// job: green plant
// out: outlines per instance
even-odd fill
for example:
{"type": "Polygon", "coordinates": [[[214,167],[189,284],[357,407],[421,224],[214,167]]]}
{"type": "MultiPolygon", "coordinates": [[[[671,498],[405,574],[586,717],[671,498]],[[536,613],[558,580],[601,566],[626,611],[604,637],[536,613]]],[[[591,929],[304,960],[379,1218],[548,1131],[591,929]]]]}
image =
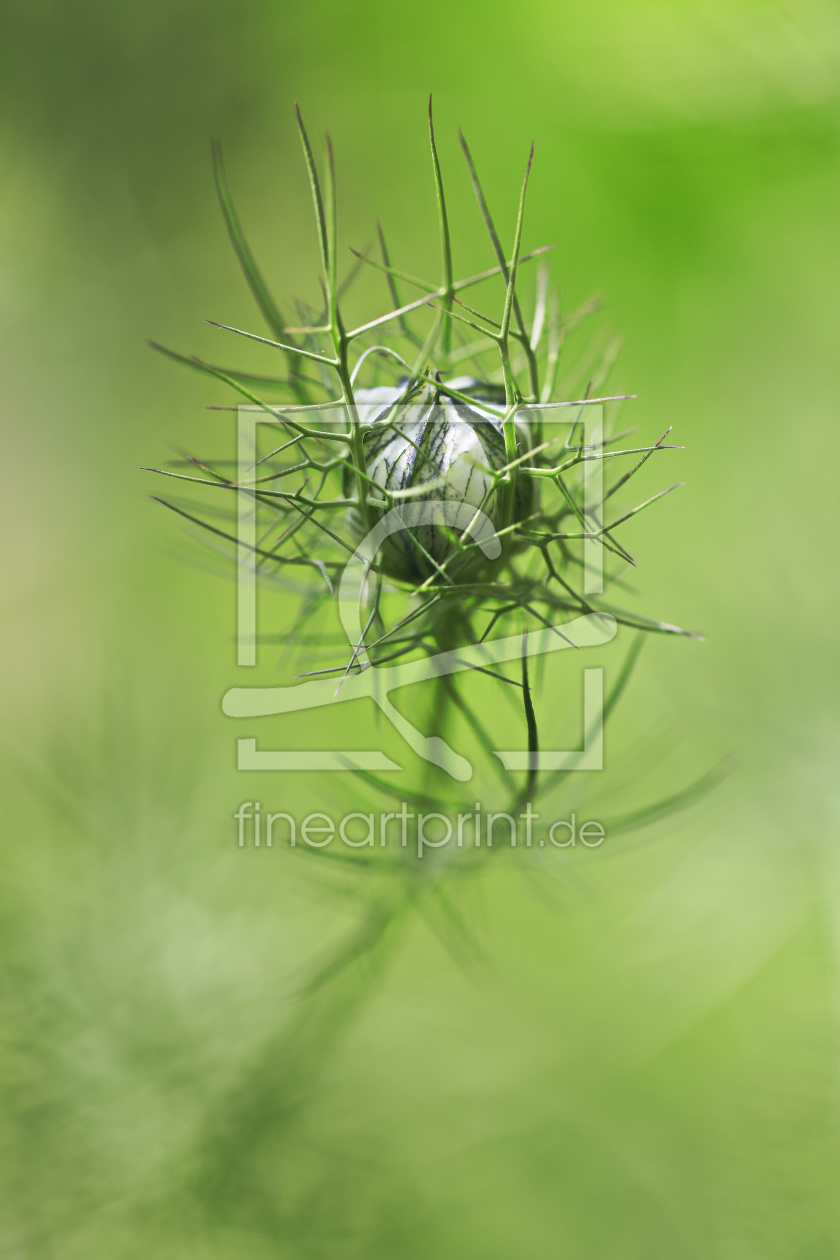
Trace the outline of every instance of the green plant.
{"type": "MultiPolygon", "coordinates": [[[[464,778],[436,750],[457,713],[485,758],[491,780],[503,788],[511,812],[569,782],[575,766],[539,776],[539,713],[529,666],[529,631],[565,639],[564,624],[576,618],[674,636],[689,632],[615,607],[586,576],[606,563],[604,587],[620,586],[633,557],[617,535],[620,527],[675,486],[615,513],[611,502],[666,445],[667,432],[651,445],[634,445],[615,423],[624,395],[600,395],[618,349],[610,342],[581,399],[558,399],[558,367],[570,332],[598,308],[594,300],[564,317],[549,279],[548,246],[522,252],[532,146],[520,190],[512,248],[504,249],[465,139],[460,140],[495,262],[481,273],[458,280],[453,269],[449,219],[429,100],[429,135],[441,241],[441,278],[436,285],[395,268],[378,224],[379,260],[357,251],[348,276],[339,281],[334,163],[328,137],[322,183],[299,111],[297,120],[312,192],[322,273],[323,306],[318,312],[298,303],[299,323],[287,321],[272,297],[244,236],[227,184],[220,147],[213,147],[216,186],[234,250],[272,336],[218,326],[263,345],[286,364],[285,375],[259,376],[154,347],[232,388],[282,439],[234,477],[205,459],[156,471],[217,494],[249,497],[266,516],[253,561],[265,579],[309,572],[294,628],[281,636],[306,662],[305,676],[333,678],[340,689],[348,678],[388,664],[433,659],[483,643],[497,626],[522,639],[521,659],[513,675],[470,659],[472,679],[440,671],[430,684],[429,736],[421,741],[426,764],[396,787],[360,769],[358,786],[430,808],[462,804],[464,778]],[[315,657],[341,642],[315,616],[334,603],[337,581],[362,538],[386,518],[399,517],[399,531],[368,557],[369,571],[362,585],[361,635],[329,664],[314,669],[315,657]],[[478,673],[487,687],[518,696],[528,759],[521,780],[498,764],[486,722],[487,699],[474,706],[465,694],[478,673]],[[381,272],[391,302],[387,312],[348,328],[341,301],[363,267],[381,272]],[[590,472],[629,459],[630,463],[592,502],[590,472]],[[466,296],[495,282],[503,298],[492,314],[466,296]],[[530,320],[520,290],[523,267],[538,263],[530,320]],[[405,285],[420,291],[419,298],[403,300],[405,285]],[[455,505],[454,519],[440,510],[441,503],[455,505]]],[[[345,854],[347,862],[410,874],[412,848],[407,851],[345,854]]],[[[159,500],[217,537],[236,543],[231,526],[182,502],[159,500]]],[[[639,652],[636,638],[596,721],[605,722],[622,693],[639,652]]],[[[706,781],[623,821],[636,826],[684,803],[706,786],[706,781]]],[[[441,857],[426,864],[426,883],[447,877],[454,865],[441,857]]],[[[461,871],[485,862],[490,851],[479,846],[462,856],[461,871]]]]}

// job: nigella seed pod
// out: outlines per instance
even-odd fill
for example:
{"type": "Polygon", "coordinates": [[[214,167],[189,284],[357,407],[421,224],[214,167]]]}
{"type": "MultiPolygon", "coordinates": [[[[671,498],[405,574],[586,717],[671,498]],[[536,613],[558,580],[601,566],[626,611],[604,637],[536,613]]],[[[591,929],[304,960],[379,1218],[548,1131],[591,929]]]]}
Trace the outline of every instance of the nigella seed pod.
{"type": "MultiPolygon", "coordinates": [[[[507,464],[503,425],[498,416],[480,405],[489,402],[497,410],[504,405],[504,389],[468,378],[458,378],[449,382],[450,389],[469,394],[473,404],[453,399],[440,384],[405,402],[404,387],[382,387],[356,391],[357,415],[364,432],[365,471],[375,484],[394,494],[394,506],[400,514],[406,504],[426,501],[469,505],[483,513],[495,528],[501,527],[502,491],[493,475],[507,464]]],[[[441,511],[441,523],[413,525],[388,537],[380,558],[383,569],[392,577],[411,582],[440,576],[438,566],[445,565],[450,577],[473,575],[477,567],[487,563],[476,547],[457,557],[459,531],[446,526],[441,511]]],[[[517,478],[512,519],[520,520],[534,510],[534,481],[530,478],[517,478]]],[[[527,424],[516,421],[517,455],[523,454],[531,444],[527,424]]],[[[351,525],[356,536],[363,532],[360,512],[351,509],[351,525]]],[[[346,477],[346,492],[353,493],[350,477],[346,477]]],[[[381,517],[386,509],[377,507],[373,515],[381,517]]]]}

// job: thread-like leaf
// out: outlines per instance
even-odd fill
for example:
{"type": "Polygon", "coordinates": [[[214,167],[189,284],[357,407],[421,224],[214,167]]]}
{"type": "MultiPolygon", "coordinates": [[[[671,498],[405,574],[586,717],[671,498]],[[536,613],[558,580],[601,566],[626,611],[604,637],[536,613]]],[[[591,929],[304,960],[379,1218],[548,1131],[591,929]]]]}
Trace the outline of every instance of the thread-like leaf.
{"type": "Polygon", "coordinates": [[[308,172],[315,216],[324,277],[326,283],[330,270],[330,260],[329,239],[324,205],[317,170],[307,132],[304,125],[299,107],[295,102],[296,118],[308,172]]]}
{"type": "MultiPolygon", "coordinates": [[[[446,311],[451,310],[453,291],[453,273],[450,231],[441,169],[436,146],[433,117],[432,98],[430,93],[428,110],[430,143],[436,190],[441,243],[443,278],[442,291],[446,311]]],[[[451,329],[444,323],[442,339],[442,350],[445,357],[451,351],[451,329]]]]}
{"type": "Polygon", "coordinates": [[[212,145],[214,176],[217,193],[229,235],[240,266],[256,301],[275,338],[281,336],[285,321],[266,284],[243,232],[237,212],[229,190],[221,145],[215,138],[212,145]]]}

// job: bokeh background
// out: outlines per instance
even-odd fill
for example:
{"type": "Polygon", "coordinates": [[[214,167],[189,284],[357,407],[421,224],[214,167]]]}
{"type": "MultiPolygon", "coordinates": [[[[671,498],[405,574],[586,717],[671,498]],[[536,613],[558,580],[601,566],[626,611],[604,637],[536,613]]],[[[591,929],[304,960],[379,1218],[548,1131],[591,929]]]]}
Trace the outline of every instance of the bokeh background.
{"type": "Polygon", "coordinates": [[[837,561],[840,11],[834,0],[529,0],[516,4],[274,3],[6,0],[3,19],[2,225],[3,573],[2,1100],[0,1254],[11,1257],[612,1257],[831,1258],[839,1253],[838,1166],[837,561]],[[185,558],[181,526],[148,499],[148,473],[177,448],[229,454],[232,428],[215,386],[151,354],[146,337],[223,358],[208,318],[259,328],[227,243],[212,186],[208,139],[221,136],[240,209],[278,299],[317,295],[315,242],[292,110],[299,99],[312,133],[329,126],[336,146],[344,244],[365,245],[381,215],[401,266],[434,274],[438,247],[424,122],[431,89],[456,229],[456,266],[490,265],[456,143],[458,125],[468,134],[502,230],[509,235],[527,143],[537,144],[525,245],[557,240],[553,266],[571,306],[599,289],[626,344],[612,384],[639,393],[631,418],[649,438],[671,424],[686,447],[647,488],[682,477],[687,488],[630,526],[647,611],[706,632],[707,640],[648,643],[616,733],[615,812],[680,787],[730,752],[738,769],[694,809],[596,853],[569,853],[561,870],[525,873],[511,861],[452,897],[487,960],[477,967],[420,912],[316,994],[299,995],[311,966],[369,915],[381,890],[281,851],[237,851],[231,811],[250,796],[293,811],[355,798],[353,783],[250,781],[234,771],[234,732],[218,701],[235,681],[232,583],[185,558]]]}

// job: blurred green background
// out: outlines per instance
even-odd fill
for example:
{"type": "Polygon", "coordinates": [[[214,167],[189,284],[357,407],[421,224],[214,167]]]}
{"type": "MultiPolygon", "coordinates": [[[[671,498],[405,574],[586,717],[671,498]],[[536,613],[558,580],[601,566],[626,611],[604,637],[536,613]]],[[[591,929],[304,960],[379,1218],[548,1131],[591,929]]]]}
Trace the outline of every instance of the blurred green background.
{"type": "Polygon", "coordinates": [[[522,4],[308,4],[8,0],[4,8],[1,224],[4,447],[2,620],[4,680],[0,1254],[16,1257],[675,1257],[835,1257],[839,1252],[838,1007],[836,554],[840,7],[829,0],[527,0],[522,4]],[[381,215],[399,265],[434,275],[438,250],[424,116],[431,89],[456,230],[456,267],[491,265],[456,143],[464,127],[508,237],[527,143],[537,141],[525,246],[557,240],[553,266],[570,306],[600,289],[626,345],[612,384],[639,393],[631,418],[649,439],[670,424],[686,447],[648,488],[683,477],[687,489],[627,528],[647,612],[707,632],[707,643],[650,642],[619,722],[629,761],[612,812],[681,786],[731,750],[740,763],[723,787],[680,818],[528,880],[514,861],[453,895],[491,962],[476,976],[420,914],[316,997],[294,997],[309,966],[377,904],[378,887],[334,877],[285,851],[237,851],[231,811],[249,796],[298,811],[354,798],[354,785],[236,775],[233,728],[218,704],[234,682],[233,584],[184,561],[180,526],[146,497],[157,488],[140,469],[184,446],[201,454],[230,453],[231,419],[206,409],[220,390],[151,354],[146,337],[218,358],[233,357],[204,318],[260,329],[227,243],[212,186],[208,138],[221,136],[240,210],[279,301],[317,294],[315,241],[292,109],[298,98],[313,134],[329,126],[336,147],[344,244],[365,245],[381,215]]]}

